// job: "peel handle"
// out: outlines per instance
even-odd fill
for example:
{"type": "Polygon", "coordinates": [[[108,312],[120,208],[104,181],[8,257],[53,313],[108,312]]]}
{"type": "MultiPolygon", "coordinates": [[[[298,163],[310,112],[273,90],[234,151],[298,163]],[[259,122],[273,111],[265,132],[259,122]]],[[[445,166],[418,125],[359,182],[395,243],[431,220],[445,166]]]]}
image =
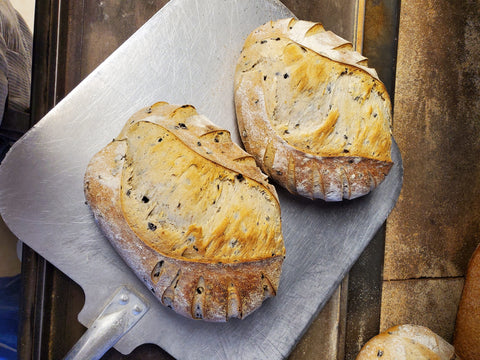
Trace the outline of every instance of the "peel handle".
{"type": "Polygon", "coordinates": [[[64,360],[94,360],[99,359],[112,347],[137,323],[148,310],[148,305],[137,295],[125,287],[122,287],[117,290],[108,304],[103,309],[101,313],[65,357],[64,360]]]}

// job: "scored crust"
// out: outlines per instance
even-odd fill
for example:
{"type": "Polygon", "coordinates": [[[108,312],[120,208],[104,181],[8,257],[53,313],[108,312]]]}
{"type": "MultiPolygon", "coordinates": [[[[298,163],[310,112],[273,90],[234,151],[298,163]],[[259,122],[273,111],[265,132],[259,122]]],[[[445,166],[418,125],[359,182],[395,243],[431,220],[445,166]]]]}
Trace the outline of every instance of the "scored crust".
{"type": "MultiPolygon", "coordinates": [[[[88,166],[85,175],[85,196],[99,226],[116,250],[135,273],[162,303],[185,317],[210,321],[225,321],[232,317],[244,318],[261,305],[264,300],[276,294],[285,252],[281,230],[280,209],[274,188],[266,182],[266,176],[257,168],[253,159],[230,140],[228,131],[217,128],[191,106],[180,107],[164,103],[157,103],[134,114],[121,132],[119,136],[94,156],[88,166]],[[205,196],[195,192],[196,177],[172,173],[176,165],[186,158],[192,159],[191,168],[211,167],[211,172],[223,177],[210,185],[214,189],[205,196]],[[204,204],[202,196],[217,210],[219,206],[228,207],[215,216],[204,204]],[[239,204],[247,208],[247,213],[239,211],[235,219],[229,210],[239,204]],[[230,199],[210,195],[213,191],[224,190],[230,199]],[[268,220],[258,218],[261,210],[270,215],[268,220]],[[198,219],[205,222],[207,213],[214,219],[206,223],[196,223],[198,219]],[[234,187],[235,195],[227,191],[227,187],[234,187]],[[236,232],[228,227],[225,223],[237,227],[236,232]],[[169,159],[176,150],[178,157],[169,159]],[[172,235],[178,242],[171,243],[172,235]],[[188,232],[193,226],[197,232],[188,232]],[[226,234],[236,238],[226,238],[226,234]]],[[[204,180],[197,189],[208,186],[204,180]]]]}
{"type": "Polygon", "coordinates": [[[235,71],[235,104],[240,135],[247,151],[252,154],[263,171],[291,192],[310,198],[331,201],[354,198],[367,194],[382,182],[392,166],[391,151],[391,104],[386,90],[374,69],[367,67],[366,58],[354,50],[349,42],[324,29],[322,24],[292,19],[283,19],[267,23],[254,31],[247,37],[235,71]]]}

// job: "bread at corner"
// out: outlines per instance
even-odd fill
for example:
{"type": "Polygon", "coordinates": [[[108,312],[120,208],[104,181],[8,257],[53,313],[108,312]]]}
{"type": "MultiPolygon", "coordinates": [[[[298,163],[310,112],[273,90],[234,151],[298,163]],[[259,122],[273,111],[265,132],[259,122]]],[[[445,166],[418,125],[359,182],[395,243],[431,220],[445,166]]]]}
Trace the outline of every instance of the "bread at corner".
{"type": "Polygon", "coordinates": [[[363,346],[355,360],[462,360],[456,355],[454,347],[441,337],[426,327],[418,325],[405,324],[389,328],[371,339],[363,346]]]}
{"type": "Polygon", "coordinates": [[[465,360],[471,360],[480,359],[480,246],[479,244],[471,257],[468,266],[464,286],[457,314],[455,327],[454,340],[454,345],[460,355],[465,360]]]}

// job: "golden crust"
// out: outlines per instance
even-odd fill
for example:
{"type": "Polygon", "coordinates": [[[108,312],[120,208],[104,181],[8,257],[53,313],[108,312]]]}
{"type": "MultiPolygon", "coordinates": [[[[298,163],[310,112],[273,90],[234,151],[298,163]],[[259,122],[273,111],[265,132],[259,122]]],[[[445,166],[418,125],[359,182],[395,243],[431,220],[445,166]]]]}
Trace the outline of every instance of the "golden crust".
{"type": "Polygon", "coordinates": [[[198,114],[195,108],[191,105],[178,106],[163,102],[157,102],[151,106],[140,110],[131,117],[116,139],[118,140],[126,138],[126,133],[134,123],[141,121],[146,121],[154,123],[161,123],[166,129],[174,134],[185,143],[189,145],[191,149],[207,159],[231,170],[246,175],[264,186],[278,199],[275,189],[267,180],[267,176],[260,171],[253,160],[252,156],[244,151],[231,141],[230,135],[229,131],[218,127],[203,116],[198,114]],[[198,141],[208,143],[208,147],[197,146],[198,141]]]}
{"type": "MultiPolygon", "coordinates": [[[[243,318],[260,306],[265,299],[275,295],[278,288],[282,264],[285,252],[280,232],[275,246],[271,246],[268,256],[246,259],[225,256],[220,260],[214,257],[204,257],[174,256],[172,252],[162,251],[141,237],[135,223],[129,222],[122,204],[122,175],[128,167],[128,125],[117,138],[94,156],[88,166],[85,176],[85,196],[99,226],[117,251],[137,275],[162,303],[185,317],[210,321],[225,321],[232,317],[243,318]]],[[[141,110],[146,114],[156,115],[170,105],[158,103],[155,107],[141,110]]],[[[139,112],[135,116],[133,123],[142,123],[139,112]]],[[[247,173],[251,171],[251,164],[247,161],[247,173]]],[[[192,132],[194,125],[190,123],[192,132]]],[[[240,154],[236,149],[234,154],[240,154]]],[[[277,207],[278,203],[273,200],[277,207]]]]}
{"type": "Polygon", "coordinates": [[[457,314],[455,326],[454,345],[460,356],[465,359],[476,359],[480,358],[480,244],[474,252],[469,262],[462,294],[457,314]]]}
{"type": "Polygon", "coordinates": [[[262,170],[290,191],[311,198],[319,198],[331,201],[354,198],[367,194],[382,182],[392,166],[391,153],[391,104],[384,85],[379,81],[375,70],[367,67],[365,58],[353,50],[348,42],[327,31],[319,24],[291,19],[285,19],[265,24],[250,34],[246,41],[237,65],[235,76],[235,103],[240,135],[247,151],[253,155],[262,170]]]}
{"type": "Polygon", "coordinates": [[[362,348],[359,354],[357,355],[356,360],[368,360],[372,359],[393,360],[408,360],[412,359],[421,360],[461,360],[456,355],[452,345],[429,329],[423,326],[406,324],[408,325],[401,325],[390,328],[369,340],[362,348]]]}

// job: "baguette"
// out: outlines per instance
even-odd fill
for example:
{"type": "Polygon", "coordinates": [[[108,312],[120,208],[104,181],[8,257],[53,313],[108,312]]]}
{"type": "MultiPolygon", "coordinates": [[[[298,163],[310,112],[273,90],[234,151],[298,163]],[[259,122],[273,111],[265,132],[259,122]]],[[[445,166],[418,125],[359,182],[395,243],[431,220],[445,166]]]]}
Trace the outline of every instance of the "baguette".
{"type": "Polygon", "coordinates": [[[292,193],[315,199],[330,201],[355,198],[367,194],[382,182],[392,166],[391,103],[384,84],[380,81],[375,70],[367,66],[366,58],[354,50],[349,42],[324,29],[321,24],[305,21],[298,21],[292,18],[267,23],[253,31],[246,39],[235,72],[235,105],[240,136],[247,151],[252,154],[264,172],[292,193]]]}
{"type": "Polygon", "coordinates": [[[244,318],[260,306],[264,300],[277,292],[285,250],[282,237],[280,209],[276,191],[256,165],[254,159],[231,141],[229,132],[213,125],[206,117],[199,115],[193,106],[187,105],[181,107],[162,102],[139,111],[131,117],[117,138],[93,156],[87,168],[84,183],[85,197],[101,230],[124,260],[162,303],[185,317],[219,322],[234,318],[244,318]]]}

